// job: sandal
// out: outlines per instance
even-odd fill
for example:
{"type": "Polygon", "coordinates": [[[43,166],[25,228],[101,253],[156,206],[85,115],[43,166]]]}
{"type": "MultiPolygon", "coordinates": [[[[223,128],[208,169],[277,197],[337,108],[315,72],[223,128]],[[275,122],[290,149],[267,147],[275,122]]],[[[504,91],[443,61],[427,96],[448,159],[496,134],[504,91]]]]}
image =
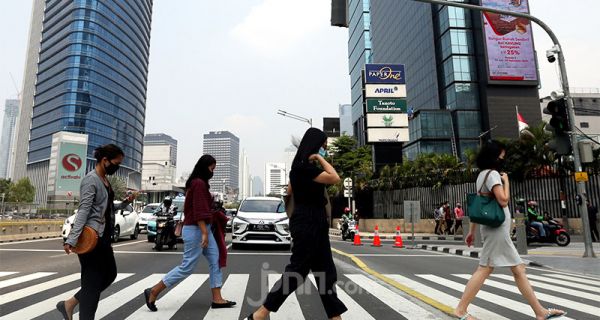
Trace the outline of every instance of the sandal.
{"type": "Polygon", "coordinates": [[[468,317],[474,318],[473,316],[468,313],[466,313],[461,317],[456,318],[459,320],[467,320],[470,318],[468,317]]]}
{"type": "Polygon", "coordinates": [[[567,313],[566,311],[560,310],[553,308],[549,308],[546,310],[548,310],[546,314],[544,319],[554,319],[559,318],[566,315],[567,313]],[[561,312],[563,313],[553,313],[553,311],[561,312]]]}
{"type": "Polygon", "coordinates": [[[144,290],[144,294],[146,305],[152,312],[156,312],[157,310],[157,308],[155,304],[155,300],[154,302],[150,302],[151,288],[148,288],[144,290]]]}
{"type": "Polygon", "coordinates": [[[62,317],[66,320],[71,320],[71,318],[68,314],[65,305],[65,301],[59,301],[56,305],[56,309],[61,313],[62,317]]]}

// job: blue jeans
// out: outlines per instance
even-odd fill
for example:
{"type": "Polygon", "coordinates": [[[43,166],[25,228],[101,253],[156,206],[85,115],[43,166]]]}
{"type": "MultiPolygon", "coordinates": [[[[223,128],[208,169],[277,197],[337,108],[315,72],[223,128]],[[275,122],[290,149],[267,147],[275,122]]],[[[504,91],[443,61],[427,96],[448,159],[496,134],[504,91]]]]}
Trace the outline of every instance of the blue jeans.
{"type": "Polygon", "coordinates": [[[542,223],[538,221],[533,221],[529,223],[536,228],[538,230],[540,237],[545,237],[546,235],[546,234],[543,223],[542,223]]]}
{"type": "Polygon", "coordinates": [[[206,224],[206,228],[208,233],[208,247],[204,249],[201,246],[202,236],[202,232],[199,226],[195,225],[185,225],[182,230],[182,236],[184,243],[184,250],[182,264],[172,269],[162,280],[165,285],[170,288],[191,275],[197,264],[201,254],[205,256],[209,263],[210,284],[211,288],[218,288],[222,287],[222,273],[219,267],[219,253],[216,241],[212,233],[210,224],[206,224]]]}

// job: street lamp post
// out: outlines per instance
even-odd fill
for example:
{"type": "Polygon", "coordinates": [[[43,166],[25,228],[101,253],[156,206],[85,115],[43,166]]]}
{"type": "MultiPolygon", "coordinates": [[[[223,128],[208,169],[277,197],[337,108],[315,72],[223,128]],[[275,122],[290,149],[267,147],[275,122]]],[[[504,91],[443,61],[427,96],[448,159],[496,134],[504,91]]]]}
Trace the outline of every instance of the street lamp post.
{"type": "MultiPolygon", "coordinates": [[[[570,90],[564,57],[563,50],[554,32],[541,20],[531,15],[524,13],[508,11],[468,4],[439,0],[412,0],[415,1],[446,6],[450,6],[479,11],[483,11],[518,17],[524,18],[534,22],[540,26],[549,35],[555,45],[551,50],[557,57],[561,78],[562,88],[568,107],[569,124],[571,128],[575,128],[575,116],[573,100],[570,94],[570,90]]],[[[591,231],[589,223],[586,201],[586,190],[584,181],[577,181],[577,191],[579,198],[579,212],[581,216],[584,235],[584,252],[583,257],[596,257],[593,248],[591,238],[591,231]]],[[[571,134],[571,141],[572,145],[575,169],[580,172],[582,168],[579,151],[577,144],[577,139],[575,134],[571,134]]]]}
{"type": "Polygon", "coordinates": [[[297,120],[302,122],[306,122],[307,123],[312,127],[312,118],[305,118],[288,112],[283,110],[279,109],[277,113],[278,114],[283,116],[286,117],[297,120]]]}

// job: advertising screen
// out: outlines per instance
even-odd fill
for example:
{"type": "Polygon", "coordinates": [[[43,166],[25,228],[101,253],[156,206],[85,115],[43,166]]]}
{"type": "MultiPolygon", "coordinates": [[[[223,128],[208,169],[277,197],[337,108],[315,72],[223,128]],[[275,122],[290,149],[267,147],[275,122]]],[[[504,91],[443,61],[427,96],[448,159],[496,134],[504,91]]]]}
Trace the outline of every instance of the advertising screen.
{"type": "Polygon", "coordinates": [[[405,76],[404,65],[400,64],[365,64],[365,82],[375,84],[405,84],[405,76]]]}
{"type": "Polygon", "coordinates": [[[87,145],[64,142],[61,142],[57,161],[56,194],[59,195],[78,194],[81,181],[85,175],[86,165],[86,159],[87,145]]]}
{"type": "MultiPolygon", "coordinates": [[[[484,12],[483,17],[488,65],[489,80],[494,81],[537,81],[537,74],[531,22],[527,19],[493,13],[488,12],[484,12]]],[[[528,0],[482,0],[482,6],[491,8],[524,13],[529,13],[528,0]]]]}

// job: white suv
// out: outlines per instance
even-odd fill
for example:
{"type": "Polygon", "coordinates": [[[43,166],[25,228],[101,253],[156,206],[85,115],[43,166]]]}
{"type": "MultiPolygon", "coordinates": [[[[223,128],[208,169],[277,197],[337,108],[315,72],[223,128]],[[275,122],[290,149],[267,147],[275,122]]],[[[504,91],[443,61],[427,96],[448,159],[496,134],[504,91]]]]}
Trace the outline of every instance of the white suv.
{"type": "Polygon", "coordinates": [[[232,223],[232,246],[235,248],[242,244],[273,244],[290,246],[291,242],[291,236],[289,230],[289,220],[285,211],[285,207],[284,203],[281,199],[273,197],[249,197],[242,202],[232,223]]]}
{"type": "MultiPolygon", "coordinates": [[[[127,205],[125,209],[115,211],[115,224],[114,233],[112,237],[113,242],[117,242],[119,238],[129,236],[133,240],[138,238],[139,230],[139,217],[131,205],[127,205]]],[[[66,219],[62,228],[62,234],[63,240],[66,240],[73,225],[77,212],[66,219]]],[[[114,204],[119,205],[121,201],[115,201],[114,204]]]]}

